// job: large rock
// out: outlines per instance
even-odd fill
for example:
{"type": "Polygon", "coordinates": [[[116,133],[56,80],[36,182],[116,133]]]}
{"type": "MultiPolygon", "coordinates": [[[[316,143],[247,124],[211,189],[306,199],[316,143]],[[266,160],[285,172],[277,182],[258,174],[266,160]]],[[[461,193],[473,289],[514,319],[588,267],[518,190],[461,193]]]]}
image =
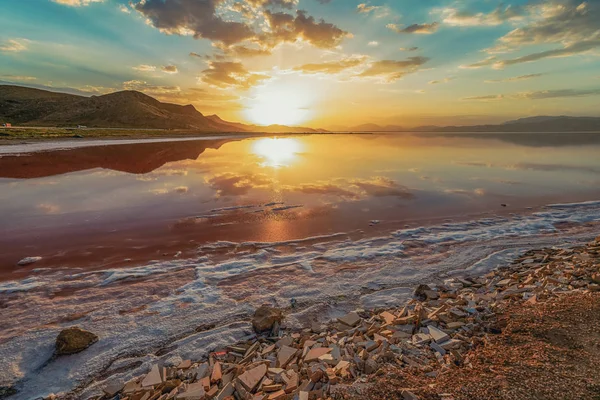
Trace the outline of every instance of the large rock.
{"type": "Polygon", "coordinates": [[[81,352],[93,344],[98,341],[98,337],[94,334],[77,327],[73,327],[71,328],[67,328],[60,332],[56,340],[55,351],[57,355],[66,355],[81,352]]]}
{"type": "Polygon", "coordinates": [[[278,309],[272,307],[266,306],[262,306],[256,310],[254,316],[252,320],[252,324],[255,331],[259,333],[271,330],[273,326],[276,322],[281,323],[284,317],[282,312],[278,309]]]}

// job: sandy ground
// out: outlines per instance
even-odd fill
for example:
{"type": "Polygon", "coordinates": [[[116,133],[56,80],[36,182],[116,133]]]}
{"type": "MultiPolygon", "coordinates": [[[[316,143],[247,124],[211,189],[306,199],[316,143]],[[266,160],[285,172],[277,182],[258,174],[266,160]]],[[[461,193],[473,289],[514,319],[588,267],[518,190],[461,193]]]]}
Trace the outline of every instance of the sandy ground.
{"type": "Polygon", "coordinates": [[[551,302],[537,304],[530,306],[513,305],[504,310],[492,323],[502,330],[501,334],[488,336],[490,340],[468,354],[470,365],[459,366],[437,378],[428,378],[421,374],[412,374],[406,369],[389,368],[375,381],[368,395],[361,395],[359,399],[403,399],[401,391],[408,388],[424,400],[511,400],[600,399],[600,370],[597,365],[600,354],[600,293],[565,295],[551,302]]]}

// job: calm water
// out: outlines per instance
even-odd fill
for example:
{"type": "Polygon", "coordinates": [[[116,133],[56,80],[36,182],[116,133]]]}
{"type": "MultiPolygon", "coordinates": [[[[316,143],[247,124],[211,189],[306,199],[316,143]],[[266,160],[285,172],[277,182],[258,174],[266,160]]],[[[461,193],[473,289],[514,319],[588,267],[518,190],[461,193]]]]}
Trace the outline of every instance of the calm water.
{"type": "Polygon", "coordinates": [[[480,274],[510,261],[522,251],[545,246],[578,244],[597,236],[600,219],[600,144],[598,135],[330,135],[131,144],[48,151],[18,157],[6,154],[0,158],[0,305],[0,386],[18,384],[23,398],[34,398],[92,384],[80,394],[87,399],[112,379],[127,380],[144,372],[158,360],[200,359],[212,350],[241,340],[250,332],[249,316],[257,306],[267,303],[286,308],[294,298],[298,306],[285,317],[288,326],[305,326],[311,321],[326,321],[354,309],[397,305],[409,297],[416,282],[441,282],[450,274],[480,274]],[[45,363],[52,355],[59,330],[76,324],[99,335],[99,342],[84,352],[45,363]],[[28,267],[15,266],[25,256],[43,256],[42,260],[28,267]],[[102,375],[107,381],[93,381],[102,375]]]}
{"type": "Polygon", "coordinates": [[[3,269],[10,268],[21,258],[35,254],[44,256],[45,263],[84,262],[88,267],[116,265],[125,258],[137,260],[171,256],[193,244],[221,240],[280,241],[318,235],[357,230],[378,230],[423,224],[438,219],[463,219],[476,214],[514,212],[555,202],[575,202],[597,199],[600,185],[600,139],[595,134],[477,135],[390,134],[386,135],[328,135],[116,145],[44,152],[18,156],[6,155],[0,158],[0,250],[3,269]]]}

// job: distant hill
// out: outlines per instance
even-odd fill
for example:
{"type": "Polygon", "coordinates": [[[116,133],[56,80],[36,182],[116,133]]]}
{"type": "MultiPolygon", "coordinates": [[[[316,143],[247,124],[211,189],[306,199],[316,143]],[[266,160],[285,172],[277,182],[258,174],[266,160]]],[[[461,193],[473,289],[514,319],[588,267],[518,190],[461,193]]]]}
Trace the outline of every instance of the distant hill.
{"type": "Polygon", "coordinates": [[[88,97],[12,85],[0,85],[0,122],[9,122],[16,126],[37,126],[70,127],[82,125],[92,128],[180,129],[207,132],[317,132],[310,128],[279,126],[264,127],[224,121],[216,115],[206,117],[192,105],[179,105],[161,102],[138,91],[122,91],[104,95],[88,97]]]}
{"type": "Polygon", "coordinates": [[[524,132],[528,133],[543,132],[600,132],[600,117],[581,117],[559,116],[535,116],[505,122],[501,124],[495,125],[449,126],[424,126],[409,128],[391,125],[383,126],[375,124],[367,124],[351,127],[344,127],[336,126],[334,131],[353,132],[445,132],[458,133],[493,132],[497,133],[524,132]]]}

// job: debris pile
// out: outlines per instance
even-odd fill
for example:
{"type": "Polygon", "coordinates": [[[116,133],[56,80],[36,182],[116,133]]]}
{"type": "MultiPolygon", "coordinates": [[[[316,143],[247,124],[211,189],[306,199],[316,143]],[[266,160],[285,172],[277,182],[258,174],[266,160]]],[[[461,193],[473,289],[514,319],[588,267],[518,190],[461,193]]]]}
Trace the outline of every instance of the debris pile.
{"type": "MultiPolygon", "coordinates": [[[[487,335],[501,334],[505,323],[494,316],[509,305],[542,302],[564,294],[600,291],[600,237],[586,246],[570,249],[545,249],[529,251],[510,265],[498,269],[482,277],[451,278],[438,285],[419,285],[414,292],[414,298],[403,307],[386,310],[355,310],[320,328],[315,327],[297,331],[284,331],[280,326],[282,315],[278,310],[265,307],[258,309],[253,324],[258,333],[246,342],[236,344],[210,354],[208,359],[200,361],[185,360],[178,365],[155,365],[147,375],[105,388],[105,399],[136,400],[161,400],[174,399],[197,400],[211,399],[222,400],[289,400],[341,399],[347,393],[368,390],[369,375],[377,374],[386,364],[404,368],[414,373],[435,377],[452,369],[470,365],[469,350],[485,344],[487,335]]],[[[407,388],[401,394],[406,399],[418,399],[418,390],[407,388]]]]}

